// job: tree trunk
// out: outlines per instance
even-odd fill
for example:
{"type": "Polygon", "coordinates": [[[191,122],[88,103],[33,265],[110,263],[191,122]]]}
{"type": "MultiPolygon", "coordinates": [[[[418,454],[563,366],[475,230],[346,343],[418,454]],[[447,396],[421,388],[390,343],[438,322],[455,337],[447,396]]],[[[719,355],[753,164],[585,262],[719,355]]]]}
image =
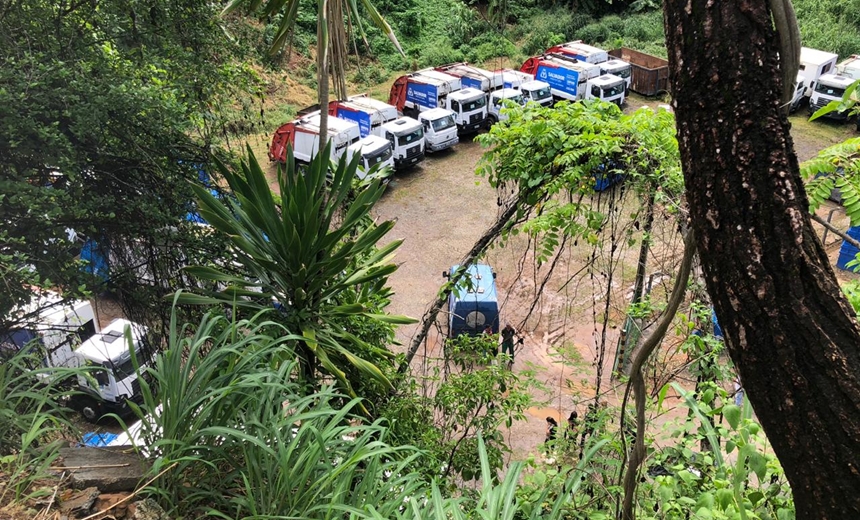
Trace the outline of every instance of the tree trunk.
{"type": "Polygon", "coordinates": [[[840,290],[826,254],[811,225],[806,198],[786,118],[778,112],[780,90],[777,39],[766,0],[665,0],[665,24],[679,140],[689,207],[708,287],[732,357],[739,370],[742,382],[792,486],[799,519],[860,519],[860,331],[840,290]]]}

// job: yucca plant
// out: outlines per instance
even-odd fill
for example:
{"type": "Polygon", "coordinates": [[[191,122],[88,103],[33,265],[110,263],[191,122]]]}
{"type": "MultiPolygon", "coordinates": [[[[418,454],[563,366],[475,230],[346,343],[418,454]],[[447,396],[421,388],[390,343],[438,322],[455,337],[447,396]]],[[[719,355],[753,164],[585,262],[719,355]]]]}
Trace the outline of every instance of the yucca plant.
{"type": "Polygon", "coordinates": [[[339,518],[362,511],[371,505],[389,517],[411,496],[420,492],[421,480],[408,471],[418,452],[410,447],[393,448],[385,444],[386,430],[381,422],[363,426],[353,412],[358,404],[357,398],[335,408],[345,397],[328,387],[307,396],[294,377],[296,361],[280,362],[292,336],[272,337],[283,326],[262,320],[262,315],[236,323],[211,313],[197,327],[177,325],[174,315],[169,336],[169,348],[159,355],[150,371],[159,389],[158,398],[144,385],[145,406],[136,410],[141,417],[141,447],[153,460],[153,475],[169,468],[150,490],[185,517],[254,518],[339,518]],[[158,410],[145,417],[144,409],[158,410]]]}
{"type": "Polygon", "coordinates": [[[219,162],[217,166],[235,196],[235,200],[225,203],[212,196],[204,189],[195,187],[202,216],[217,230],[226,234],[233,243],[235,258],[244,268],[246,277],[239,277],[218,266],[188,268],[195,276],[227,286],[223,291],[202,295],[182,294],[178,302],[189,304],[227,304],[256,311],[275,308],[272,318],[283,325],[287,331],[301,335],[301,339],[291,341],[290,345],[299,355],[303,378],[313,383],[318,366],[336,378],[349,395],[356,396],[346,366],[353,378],[369,377],[386,386],[390,384],[383,372],[373,363],[355,353],[361,351],[383,360],[392,356],[386,345],[372,345],[343,327],[343,319],[354,317],[390,324],[412,323],[409,318],[378,313],[370,297],[375,294],[388,295],[387,277],[397,269],[390,259],[401,241],[394,241],[377,249],[376,245],[394,225],[389,221],[373,224],[369,213],[384,191],[380,178],[353,188],[358,159],[330,164],[328,146],[301,172],[295,168],[291,152],[285,168],[278,170],[280,204],[276,203],[265,175],[250,149],[238,176],[219,162]]]}

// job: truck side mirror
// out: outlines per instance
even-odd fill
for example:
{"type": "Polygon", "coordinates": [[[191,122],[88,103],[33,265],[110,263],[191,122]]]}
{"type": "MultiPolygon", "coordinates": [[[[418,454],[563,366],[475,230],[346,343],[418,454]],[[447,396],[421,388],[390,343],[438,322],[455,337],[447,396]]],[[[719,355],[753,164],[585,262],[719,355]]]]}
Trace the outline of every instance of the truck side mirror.
{"type": "Polygon", "coordinates": [[[493,272],[493,279],[495,280],[497,277],[497,273],[495,272],[493,272]]]}
{"type": "Polygon", "coordinates": [[[443,277],[448,278],[449,278],[449,273],[447,271],[443,271],[442,274],[443,277]]]}

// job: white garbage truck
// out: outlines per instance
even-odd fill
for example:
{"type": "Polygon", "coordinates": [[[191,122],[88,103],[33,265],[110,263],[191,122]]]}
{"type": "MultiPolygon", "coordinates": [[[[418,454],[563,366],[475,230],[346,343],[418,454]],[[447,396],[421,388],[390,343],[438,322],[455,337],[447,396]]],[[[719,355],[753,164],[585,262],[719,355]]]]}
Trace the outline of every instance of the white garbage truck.
{"type": "Polygon", "coordinates": [[[130,347],[124,332],[129,329],[136,360],[142,374],[152,354],[145,338],[147,328],[121,318],[113,321],[104,329],[100,328],[91,304],[87,301],[64,302],[57,294],[48,294],[33,300],[29,306],[12,312],[22,318],[0,338],[0,354],[10,354],[22,349],[36,349],[44,370],[40,370],[40,377],[47,378],[58,376],[50,368],[67,368],[86,367],[90,369],[76,375],[74,381],[76,393],[69,399],[71,407],[80,411],[87,420],[95,422],[105,414],[112,413],[122,417],[131,414],[130,401],[140,405],[143,401],[138,373],[134,368],[130,347]]]}
{"type": "Polygon", "coordinates": [[[629,90],[632,80],[632,65],[626,61],[612,57],[607,51],[584,43],[580,40],[574,41],[554,46],[546,50],[546,54],[553,53],[563,54],[581,61],[598,65],[601,70],[601,74],[610,74],[620,77],[625,80],[626,88],[629,90]]]}
{"type": "Polygon", "coordinates": [[[409,117],[400,116],[396,107],[365,95],[352,96],[344,101],[332,101],[329,105],[329,114],[338,118],[358,123],[361,137],[367,137],[373,135],[386,139],[393,145],[393,166],[397,170],[412,166],[423,160],[425,147],[423,126],[416,120],[409,117]]]}
{"type": "Polygon", "coordinates": [[[578,101],[588,99],[598,99],[621,106],[624,102],[626,87],[624,79],[610,74],[600,74],[599,66],[591,64],[560,54],[549,54],[530,58],[522,65],[521,70],[550,85],[553,97],[558,100],[578,101]]]}
{"type": "Polygon", "coordinates": [[[474,133],[485,126],[487,118],[487,97],[483,91],[472,88],[463,88],[460,78],[455,76],[432,69],[426,69],[396,78],[390,91],[389,102],[406,115],[417,119],[420,112],[436,108],[446,108],[454,113],[459,136],[474,133]]]}
{"type": "MultiPolygon", "coordinates": [[[[371,167],[376,165],[393,167],[393,147],[387,140],[372,135],[362,139],[358,124],[335,117],[328,117],[328,139],[331,144],[331,160],[336,161],[346,154],[351,159],[354,153],[361,153],[361,167],[356,175],[360,178],[364,178],[371,167]]],[[[287,148],[291,146],[295,160],[301,163],[310,163],[320,150],[320,115],[318,111],[286,124],[278,128],[273,136],[269,151],[270,160],[285,163],[287,158],[287,148]]]]}

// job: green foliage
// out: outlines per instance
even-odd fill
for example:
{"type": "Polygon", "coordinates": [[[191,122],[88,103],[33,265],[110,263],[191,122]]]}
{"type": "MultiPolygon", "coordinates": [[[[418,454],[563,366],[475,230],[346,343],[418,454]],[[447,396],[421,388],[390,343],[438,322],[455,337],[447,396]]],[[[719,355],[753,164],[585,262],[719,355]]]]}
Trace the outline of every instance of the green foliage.
{"type": "Polygon", "coordinates": [[[151,491],[183,517],[214,516],[228,518],[266,517],[339,518],[345,512],[360,512],[371,506],[387,517],[396,513],[407,497],[414,494],[422,481],[408,471],[417,454],[413,448],[387,446],[387,432],[382,421],[363,426],[353,412],[358,403],[325,387],[309,396],[296,380],[296,354],[288,346],[297,336],[284,335],[281,325],[261,320],[261,314],[248,321],[230,322],[224,318],[208,314],[198,326],[178,325],[174,316],[171,325],[168,350],[159,355],[150,372],[160,392],[156,398],[149,385],[143,384],[144,406],[136,410],[142,421],[142,447],[153,460],[153,475],[170,466],[151,491]]]}
{"type": "Polygon", "coordinates": [[[803,45],[836,53],[843,57],[860,52],[860,16],[858,16],[860,5],[857,0],[797,0],[793,3],[797,16],[803,45]]]}
{"type": "Polygon", "coordinates": [[[396,268],[391,259],[400,242],[396,241],[377,249],[376,245],[393,226],[393,222],[369,223],[369,213],[382,194],[385,186],[371,173],[368,182],[354,190],[353,183],[358,167],[358,156],[348,163],[344,157],[336,166],[329,162],[329,144],[301,174],[289,153],[286,169],[279,169],[278,178],[280,201],[276,203],[264,173],[249,148],[247,162],[243,161],[239,176],[218,161],[217,166],[236,198],[228,203],[218,200],[205,189],[195,187],[202,215],[217,230],[229,237],[237,260],[245,272],[239,277],[219,266],[196,266],[188,269],[195,277],[224,286],[223,290],[209,293],[180,295],[179,302],[189,304],[224,304],[257,311],[276,307],[275,319],[285,325],[287,331],[303,336],[294,346],[300,353],[304,376],[309,382],[314,380],[318,362],[351,396],[362,378],[368,378],[387,387],[390,383],[379,367],[367,359],[383,359],[392,357],[385,345],[368,342],[390,337],[390,332],[375,332],[366,339],[355,333],[380,323],[395,324],[413,322],[408,318],[378,313],[377,305],[390,294],[385,285],[387,278],[396,268]],[[359,328],[344,327],[344,320],[361,317],[365,321],[351,323],[359,328]]]}
{"type": "Polygon", "coordinates": [[[860,281],[856,280],[852,280],[847,282],[841,286],[843,292],[850,303],[856,314],[860,317],[860,281]]]}
{"type": "MultiPolygon", "coordinates": [[[[33,286],[51,286],[69,296],[84,296],[94,289],[103,290],[99,280],[82,272],[77,257],[82,237],[96,239],[108,254],[112,278],[106,286],[120,296],[127,315],[150,318],[161,309],[151,294],[162,294],[185,283],[174,278],[183,256],[207,248],[194,236],[196,227],[184,221],[192,195],[188,182],[198,178],[192,163],[206,163],[224,121],[216,108],[250,84],[246,69],[228,60],[233,48],[224,36],[212,4],[194,0],[154,1],[144,5],[108,0],[95,7],[78,1],[59,9],[54,2],[7,3],[0,18],[0,130],[4,137],[0,142],[0,221],[3,225],[3,269],[14,303],[27,302],[33,286]],[[78,240],[69,239],[68,229],[77,231],[78,240]],[[148,281],[137,275],[148,270],[148,281]],[[137,253],[128,255],[133,243],[137,253]]],[[[0,310],[5,320],[7,301],[4,297],[0,310]]]]}
{"type": "Polygon", "coordinates": [[[50,475],[49,468],[59,456],[60,434],[73,428],[67,419],[61,402],[72,393],[60,383],[66,379],[76,377],[83,369],[47,369],[42,366],[43,353],[37,348],[25,349],[9,354],[0,345],[0,474],[4,475],[4,484],[0,489],[0,503],[5,504],[7,495],[18,501],[37,496],[41,491],[33,489],[34,484],[50,475]]]}
{"type": "Polygon", "coordinates": [[[829,196],[834,188],[839,188],[844,206],[853,226],[860,224],[860,138],[852,138],[843,142],[820,151],[817,156],[801,164],[800,171],[802,176],[806,181],[806,190],[810,203],[810,212],[814,213],[829,196]]]}
{"type": "Polygon", "coordinates": [[[517,190],[528,205],[540,209],[521,229],[542,240],[537,249],[539,263],[547,262],[558,246],[562,235],[594,241],[606,218],[585,199],[593,190],[597,174],[615,172],[626,174],[626,182],[636,193],[645,194],[657,189],[660,204],[675,206],[683,185],[672,114],[662,110],[655,113],[646,107],[630,115],[623,115],[614,104],[587,101],[582,103],[559,102],[553,109],[534,106],[509,110],[509,120],[496,125],[487,133],[476,138],[483,145],[488,148],[478,165],[478,173],[487,177],[493,187],[504,185],[517,190]]]}

